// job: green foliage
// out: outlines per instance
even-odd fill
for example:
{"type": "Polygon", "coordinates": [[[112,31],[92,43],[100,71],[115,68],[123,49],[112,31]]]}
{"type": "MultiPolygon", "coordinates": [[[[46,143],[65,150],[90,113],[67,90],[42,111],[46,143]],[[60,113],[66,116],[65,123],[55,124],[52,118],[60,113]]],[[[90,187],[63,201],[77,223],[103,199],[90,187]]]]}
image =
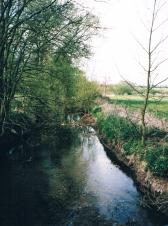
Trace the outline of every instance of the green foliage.
{"type": "Polygon", "coordinates": [[[166,142],[161,144],[157,140],[163,139],[166,135],[166,133],[162,131],[154,129],[148,129],[147,137],[148,139],[145,146],[141,143],[140,136],[138,130],[138,126],[134,125],[126,119],[119,117],[111,115],[106,118],[101,112],[97,111],[93,114],[97,119],[97,125],[101,132],[101,133],[105,135],[108,140],[113,140],[118,142],[122,144],[122,147],[126,155],[135,154],[139,156],[141,160],[146,160],[147,166],[151,171],[155,175],[166,177],[168,177],[168,145],[166,142]]]}
{"type": "Polygon", "coordinates": [[[94,106],[93,110],[92,108],[92,112],[95,116],[98,112],[99,114],[102,110],[100,106],[99,105],[95,105],[97,106],[94,106]]]}
{"type": "Polygon", "coordinates": [[[168,177],[168,145],[161,145],[160,144],[150,147],[148,147],[146,154],[145,160],[146,158],[147,165],[152,172],[156,175],[167,177],[168,177]]]}
{"type": "Polygon", "coordinates": [[[78,112],[82,111],[86,112],[90,110],[94,104],[94,100],[98,94],[97,84],[87,80],[84,75],[79,69],[75,67],[69,58],[62,57],[58,60],[54,59],[49,59],[46,63],[46,68],[48,73],[44,72],[38,72],[30,77],[23,79],[19,86],[17,98],[13,103],[13,109],[16,111],[21,111],[27,113],[31,117],[35,117],[37,122],[43,123],[48,122],[46,123],[54,122],[60,124],[64,121],[66,113],[73,112],[78,112]]]}
{"type": "Polygon", "coordinates": [[[117,95],[132,95],[133,94],[133,90],[131,86],[128,84],[124,82],[122,82],[118,84],[113,86],[112,88],[112,92],[117,95]]]}
{"type": "MultiPolygon", "coordinates": [[[[160,97],[159,97],[155,100],[151,98],[148,105],[147,110],[148,111],[152,113],[157,117],[159,118],[163,118],[168,119],[168,100],[167,98],[163,98],[163,100],[160,100],[160,97]]],[[[130,108],[130,110],[138,110],[143,106],[144,102],[144,100],[139,96],[129,96],[131,97],[125,96],[115,96],[117,97],[112,97],[111,100],[114,104],[114,102],[117,104],[126,106],[130,108]]]]}
{"type": "Polygon", "coordinates": [[[165,137],[167,134],[167,132],[156,128],[147,128],[146,133],[146,137],[150,139],[161,139],[165,138],[165,137]]]}
{"type": "Polygon", "coordinates": [[[76,81],[75,84],[74,90],[75,90],[74,96],[71,98],[70,103],[71,109],[73,109],[79,111],[86,112],[91,111],[94,105],[95,105],[95,101],[96,97],[100,95],[97,83],[88,81],[84,75],[81,71],[79,71],[75,81],[76,81]]]}
{"type": "Polygon", "coordinates": [[[95,86],[86,80],[77,66],[81,58],[90,56],[90,40],[97,32],[97,18],[71,1],[57,1],[47,0],[25,1],[14,1],[6,0],[6,8],[1,3],[0,10],[5,12],[1,15],[0,26],[0,40],[2,40],[2,44],[0,47],[0,57],[4,67],[0,67],[0,110],[0,135],[5,130],[4,126],[8,116],[10,117],[13,111],[16,113],[21,112],[29,116],[34,118],[41,123],[53,121],[60,124],[64,120],[64,116],[66,112],[72,109],[81,108],[88,110],[93,101],[93,97],[96,93],[95,86]],[[7,23],[9,26],[2,26],[7,23]],[[76,103],[80,101],[80,105],[76,103]]]}
{"type": "Polygon", "coordinates": [[[124,152],[128,155],[134,154],[135,153],[140,155],[141,157],[142,158],[143,158],[144,152],[145,151],[143,151],[145,147],[142,145],[141,141],[137,139],[138,140],[134,139],[130,139],[125,143],[123,144],[123,148],[124,152]]]}
{"type": "Polygon", "coordinates": [[[138,126],[134,125],[129,121],[121,117],[111,115],[105,118],[102,116],[97,119],[98,126],[102,132],[102,133],[106,135],[108,139],[114,139],[120,141],[124,141],[128,139],[133,139],[131,138],[137,139],[139,136],[138,130],[138,126]]]}

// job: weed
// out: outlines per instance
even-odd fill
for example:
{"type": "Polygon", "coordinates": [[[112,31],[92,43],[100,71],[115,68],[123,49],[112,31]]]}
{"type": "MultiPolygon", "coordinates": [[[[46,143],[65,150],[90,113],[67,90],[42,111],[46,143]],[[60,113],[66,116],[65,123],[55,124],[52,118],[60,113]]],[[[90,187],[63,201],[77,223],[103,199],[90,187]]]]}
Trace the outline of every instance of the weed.
{"type": "Polygon", "coordinates": [[[108,139],[122,140],[125,141],[132,138],[137,139],[139,136],[139,129],[137,125],[133,125],[131,122],[124,118],[115,116],[113,115],[107,117],[103,117],[102,115],[98,117],[97,122],[98,126],[102,132],[106,135],[108,139]]]}
{"type": "Polygon", "coordinates": [[[96,112],[97,121],[97,125],[102,134],[104,134],[108,140],[115,141],[119,143],[123,144],[123,149],[126,155],[135,154],[139,156],[141,160],[145,160],[147,164],[147,168],[151,170],[155,176],[156,175],[166,177],[168,177],[168,144],[164,143],[158,143],[158,141],[165,137],[166,133],[161,131],[157,129],[149,129],[147,134],[148,139],[145,146],[142,145],[139,133],[139,128],[137,125],[133,125],[130,121],[124,118],[112,115],[105,117],[101,112],[96,112]]]}
{"type": "Polygon", "coordinates": [[[147,150],[145,158],[147,163],[148,168],[156,175],[167,177],[168,177],[168,145],[162,145],[158,144],[158,145],[150,147],[147,150]]]}

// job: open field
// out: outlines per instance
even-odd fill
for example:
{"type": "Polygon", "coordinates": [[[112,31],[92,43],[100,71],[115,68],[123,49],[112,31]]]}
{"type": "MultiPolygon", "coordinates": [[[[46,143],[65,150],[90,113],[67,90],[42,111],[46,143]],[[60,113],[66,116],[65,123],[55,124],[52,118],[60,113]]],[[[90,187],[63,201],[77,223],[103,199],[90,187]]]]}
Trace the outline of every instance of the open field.
{"type": "MultiPolygon", "coordinates": [[[[135,111],[141,108],[143,104],[143,100],[142,97],[138,96],[130,95],[108,95],[108,96],[111,100],[112,103],[117,104],[128,107],[131,111],[132,108],[133,112],[135,109],[135,111]]],[[[164,119],[168,120],[168,98],[165,98],[161,100],[160,101],[159,97],[155,97],[150,99],[149,104],[147,109],[149,113],[150,112],[153,113],[156,117],[161,118],[166,118],[164,119]]]]}

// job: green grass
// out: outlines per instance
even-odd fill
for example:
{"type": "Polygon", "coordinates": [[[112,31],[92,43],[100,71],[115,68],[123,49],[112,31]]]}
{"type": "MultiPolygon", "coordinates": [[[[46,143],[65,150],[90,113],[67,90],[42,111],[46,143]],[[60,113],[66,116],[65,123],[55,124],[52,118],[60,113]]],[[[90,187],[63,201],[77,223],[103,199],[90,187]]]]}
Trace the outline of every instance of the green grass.
{"type": "Polygon", "coordinates": [[[117,143],[121,144],[126,155],[137,154],[141,159],[145,160],[147,164],[147,168],[151,170],[154,173],[152,174],[168,178],[168,145],[165,139],[167,133],[162,131],[153,129],[149,129],[146,138],[146,144],[145,146],[141,144],[141,138],[138,125],[133,125],[131,122],[124,118],[112,115],[106,117],[100,111],[93,114],[97,119],[97,125],[99,129],[100,133],[104,135],[108,141],[117,143]]]}
{"type": "Polygon", "coordinates": [[[97,115],[97,123],[98,127],[102,132],[102,133],[106,135],[106,136],[109,140],[113,140],[117,141],[118,140],[122,141],[126,141],[133,138],[136,139],[139,137],[139,130],[138,126],[131,123],[131,122],[124,118],[112,115],[105,117],[104,116],[98,113],[97,115]],[[99,117],[98,115],[99,114],[99,117]]]}
{"type": "MultiPolygon", "coordinates": [[[[139,96],[132,96],[134,95],[126,96],[122,96],[118,95],[116,96],[109,96],[111,100],[112,103],[118,104],[120,105],[129,107],[131,110],[135,111],[139,109],[143,106],[144,100],[139,96]]],[[[148,111],[152,113],[157,117],[160,118],[165,118],[167,121],[168,119],[168,99],[166,98],[160,101],[159,102],[158,98],[154,100],[152,97],[149,101],[149,104],[147,110],[148,111]]]]}
{"type": "Polygon", "coordinates": [[[147,163],[148,168],[155,174],[153,175],[160,175],[158,176],[168,177],[168,145],[166,144],[156,144],[149,147],[148,147],[146,152],[145,159],[147,163]]]}

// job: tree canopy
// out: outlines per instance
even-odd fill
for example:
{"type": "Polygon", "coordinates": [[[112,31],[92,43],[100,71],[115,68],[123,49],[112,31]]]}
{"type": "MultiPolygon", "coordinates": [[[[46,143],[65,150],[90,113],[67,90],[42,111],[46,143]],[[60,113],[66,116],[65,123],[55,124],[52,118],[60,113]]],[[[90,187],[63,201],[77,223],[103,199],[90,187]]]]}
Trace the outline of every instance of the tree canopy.
{"type": "Polygon", "coordinates": [[[78,75],[81,79],[81,74],[78,69],[77,64],[81,58],[88,57],[90,53],[90,49],[89,45],[91,37],[96,33],[98,21],[95,17],[85,10],[79,8],[71,1],[47,0],[2,0],[0,4],[0,93],[0,126],[1,134],[4,134],[5,126],[12,111],[11,107],[24,112],[30,110],[37,113],[40,109],[41,117],[42,115],[39,105],[42,106],[42,111],[47,112],[52,109],[59,114],[65,109],[66,101],[74,95],[75,80],[78,75]],[[60,108],[60,105],[65,107],[60,108]]]}

